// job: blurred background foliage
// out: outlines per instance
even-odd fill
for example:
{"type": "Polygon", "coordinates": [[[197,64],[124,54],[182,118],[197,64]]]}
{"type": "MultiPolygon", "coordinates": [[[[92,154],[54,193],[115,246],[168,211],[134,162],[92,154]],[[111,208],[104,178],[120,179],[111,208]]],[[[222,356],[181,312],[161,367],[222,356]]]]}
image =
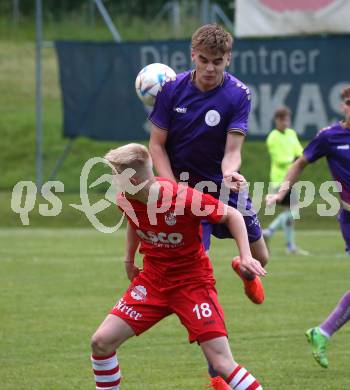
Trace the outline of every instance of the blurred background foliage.
{"type": "MultiPolygon", "coordinates": [[[[138,16],[144,18],[153,18],[166,3],[170,3],[170,1],[158,0],[147,1],[143,0],[105,0],[104,3],[110,12],[130,16],[128,17],[138,16]]],[[[89,13],[94,1],[92,0],[46,0],[42,2],[43,4],[43,13],[44,17],[52,18],[56,20],[59,20],[65,17],[70,13],[89,13]]],[[[2,0],[0,3],[0,12],[2,15],[6,14],[10,16],[19,12],[20,17],[32,17],[35,13],[34,0],[2,0]]],[[[185,11],[200,12],[201,0],[182,0],[176,1],[185,11]]],[[[221,7],[227,14],[232,13],[234,6],[234,0],[216,0],[215,3],[221,7]]]]}
{"type": "MultiPolygon", "coordinates": [[[[216,19],[218,13],[212,12],[213,6],[233,24],[234,1],[230,0],[182,0],[170,1],[154,0],[150,1],[134,0],[104,0],[103,3],[113,22],[124,40],[160,39],[177,38],[189,38],[194,29],[201,25],[206,18],[216,19]]],[[[112,38],[98,10],[94,0],[46,0],[42,2],[43,15],[44,39],[48,40],[57,39],[84,39],[105,40],[112,38]]],[[[35,0],[0,0],[0,35],[2,39],[21,40],[35,40],[35,0]]]]}
{"type": "MultiPolygon", "coordinates": [[[[233,0],[182,0],[170,1],[154,0],[150,1],[136,0],[104,0],[103,3],[116,27],[124,40],[160,39],[179,38],[189,38],[194,29],[200,25],[208,18],[219,20],[217,10],[232,23],[235,3],[233,0]]],[[[59,39],[86,39],[105,40],[112,38],[98,10],[94,0],[46,0],[42,2],[44,34],[46,40],[59,39]]],[[[0,0],[0,35],[2,39],[21,40],[35,40],[35,0],[0,0]]]]}

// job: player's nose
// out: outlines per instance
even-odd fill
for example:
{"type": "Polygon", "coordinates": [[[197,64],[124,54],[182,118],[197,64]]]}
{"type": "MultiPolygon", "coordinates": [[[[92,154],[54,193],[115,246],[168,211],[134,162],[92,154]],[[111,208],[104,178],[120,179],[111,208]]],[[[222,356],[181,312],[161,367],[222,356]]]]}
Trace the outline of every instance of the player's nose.
{"type": "Polygon", "coordinates": [[[214,70],[214,65],[210,63],[208,63],[207,66],[207,71],[210,72],[214,70]]]}

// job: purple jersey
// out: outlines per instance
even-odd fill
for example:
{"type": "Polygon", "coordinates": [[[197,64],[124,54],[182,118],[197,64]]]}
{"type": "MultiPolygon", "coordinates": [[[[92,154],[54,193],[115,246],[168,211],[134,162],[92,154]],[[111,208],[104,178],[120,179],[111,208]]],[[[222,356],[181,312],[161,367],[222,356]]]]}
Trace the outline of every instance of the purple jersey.
{"type": "Polygon", "coordinates": [[[225,152],[226,136],[229,131],[235,131],[246,134],[248,117],[251,105],[249,89],[240,81],[228,73],[224,73],[223,82],[214,89],[204,92],[200,91],[193,82],[193,74],[190,70],[177,75],[176,80],[167,82],[158,93],[154,108],[149,118],[157,127],[168,131],[166,149],[174,175],[178,178],[181,172],[189,172],[190,176],[189,183],[193,188],[197,182],[208,180],[212,181],[219,185],[222,181],[221,163],[225,152]]]}
{"type": "Polygon", "coordinates": [[[321,130],[313,140],[308,144],[304,150],[304,156],[309,162],[313,162],[324,156],[326,157],[330,171],[334,179],[335,180],[341,183],[342,189],[340,196],[346,209],[348,204],[350,208],[350,129],[342,127],[341,123],[337,122],[323,130],[321,130]]]}
{"type": "MultiPolygon", "coordinates": [[[[160,128],[167,131],[166,149],[174,176],[179,179],[181,172],[189,172],[189,185],[194,188],[198,182],[209,181],[216,183],[217,192],[209,191],[212,196],[219,197],[221,185],[223,179],[221,165],[225,150],[227,132],[235,131],[246,135],[248,119],[251,105],[251,97],[249,89],[240,81],[225,71],[222,83],[212,90],[203,92],[198,89],[193,81],[193,72],[187,71],[177,75],[176,80],[167,82],[157,94],[156,103],[149,117],[150,121],[160,128]]],[[[258,240],[261,236],[261,230],[260,225],[247,193],[243,198],[244,208],[249,212],[244,216],[250,243],[258,240]]],[[[226,226],[222,225],[216,226],[203,222],[203,241],[207,250],[210,244],[210,232],[219,238],[232,237],[226,226]]],[[[231,191],[228,199],[220,199],[226,203],[237,208],[238,194],[231,191]]]]}

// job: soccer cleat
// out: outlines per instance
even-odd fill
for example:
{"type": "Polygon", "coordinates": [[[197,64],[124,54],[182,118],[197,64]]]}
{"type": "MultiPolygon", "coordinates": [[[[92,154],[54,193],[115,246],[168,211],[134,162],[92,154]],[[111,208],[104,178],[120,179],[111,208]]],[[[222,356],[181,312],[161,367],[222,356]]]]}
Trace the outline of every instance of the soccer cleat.
{"type": "Polygon", "coordinates": [[[292,247],[288,245],[287,244],[285,251],[286,254],[289,255],[309,256],[310,254],[311,253],[298,247],[292,247]]]}
{"type": "Polygon", "coordinates": [[[255,276],[254,279],[247,279],[242,273],[240,267],[240,261],[239,257],[235,257],[232,262],[232,267],[234,271],[238,274],[244,283],[244,287],[245,293],[252,302],[256,304],[262,304],[265,298],[264,293],[264,288],[259,276],[255,276]]]}
{"type": "Polygon", "coordinates": [[[312,347],[313,355],[315,359],[322,367],[327,368],[328,366],[328,360],[326,354],[326,349],[328,341],[327,337],[321,334],[319,327],[314,327],[316,328],[311,328],[307,330],[305,334],[306,336],[308,341],[312,347]]]}
{"type": "Polygon", "coordinates": [[[212,378],[210,378],[210,384],[205,387],[209,388],[211,387],[215,390],[232,390],[230,386],[228,385],[224,379],[219,376],[212,378]]]}

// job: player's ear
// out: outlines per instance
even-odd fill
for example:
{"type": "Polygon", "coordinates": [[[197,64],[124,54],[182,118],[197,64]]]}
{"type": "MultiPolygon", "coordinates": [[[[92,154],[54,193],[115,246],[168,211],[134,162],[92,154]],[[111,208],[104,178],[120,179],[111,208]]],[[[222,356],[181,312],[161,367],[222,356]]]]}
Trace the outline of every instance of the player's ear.
{"type": "Polygon", "coordinates": [[[191,58],[192,62],[195,62],[195,53],[192,47],[191,50],[191,58]]]}
{"type": "Polygon", "coordinates": [[[232,53],[233,52],[229,52],[226,65],[228,67],[231,61],[232,53]]]}

